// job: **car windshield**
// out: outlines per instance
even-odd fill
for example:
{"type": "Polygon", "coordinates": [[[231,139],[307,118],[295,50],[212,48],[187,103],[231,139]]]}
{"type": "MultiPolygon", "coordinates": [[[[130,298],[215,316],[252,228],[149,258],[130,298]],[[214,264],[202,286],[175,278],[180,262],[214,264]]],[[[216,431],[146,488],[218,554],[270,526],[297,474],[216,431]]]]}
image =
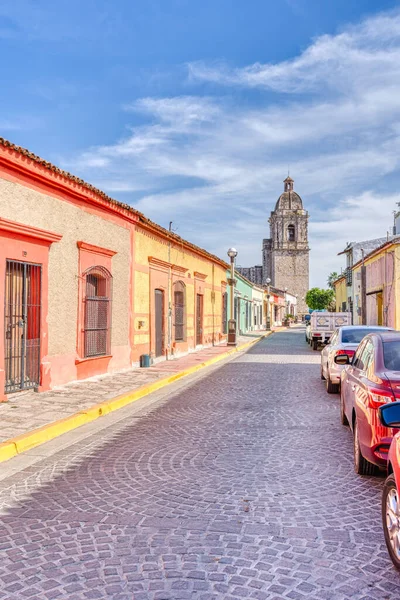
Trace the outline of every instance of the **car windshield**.
{"type": "Polygon", "coordinates": [[[396,371],[400,371],[400,339],[399,341],[385,342],[383,344],[384,366],[389,370],[396,371]]]}
{"type": "Polygon", "coordinates": [[[347,344],[359,344],[364,337],[370,333],[378,332],[383,330],[381,329],[375,329],[371,328],[365,329],[360,329],[346,329],[342,331],[342,343],[347,344]]]}

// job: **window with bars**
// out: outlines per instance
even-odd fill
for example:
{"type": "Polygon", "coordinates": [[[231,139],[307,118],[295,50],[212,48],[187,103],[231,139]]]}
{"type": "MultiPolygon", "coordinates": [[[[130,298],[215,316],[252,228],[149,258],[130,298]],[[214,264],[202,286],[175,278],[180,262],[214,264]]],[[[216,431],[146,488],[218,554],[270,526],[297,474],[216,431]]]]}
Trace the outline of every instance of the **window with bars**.
{"type": "Polygon", "coordinates": [[[112,276],[105,267],[96,266],[90,268],[85,274],[84,318],[84,357],[91,357],[108,355],[111,351],[111,306],[112,276]]]}
{"type": "Polygon", "coordinates": [[[174,341],[184,341],[186,333],[186,320],[185,316],[186,312],[186,302],[185,287],[184,283],[179,281],[175,283],[173,288],[174,308],[174,341]]]}
{"type": "Polygon", "coordinates": [[[225,335],[227,332],[227,319],[228,299],[228,295],[225,291],[222,295],[222,331],[225,335]]]}

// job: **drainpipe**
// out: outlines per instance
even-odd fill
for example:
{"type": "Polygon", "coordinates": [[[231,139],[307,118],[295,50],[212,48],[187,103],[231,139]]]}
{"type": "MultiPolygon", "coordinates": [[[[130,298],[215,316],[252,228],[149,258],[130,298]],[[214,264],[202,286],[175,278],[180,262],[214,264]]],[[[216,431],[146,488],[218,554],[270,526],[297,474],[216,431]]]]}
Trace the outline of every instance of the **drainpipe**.
{"type": "Polygon", "coordinates": [[[211,294],[212,310],[212,344],[214,347],[215,343],[215,266],[213,262],[212,267],[212,290],[211,294]]]}

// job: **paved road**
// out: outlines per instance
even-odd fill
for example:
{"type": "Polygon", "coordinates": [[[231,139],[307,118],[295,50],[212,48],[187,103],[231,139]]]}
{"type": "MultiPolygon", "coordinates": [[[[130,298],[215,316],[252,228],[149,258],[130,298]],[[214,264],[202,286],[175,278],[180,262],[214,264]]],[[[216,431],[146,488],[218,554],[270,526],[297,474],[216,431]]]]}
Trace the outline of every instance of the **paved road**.
{"type": "Polygon", "coordinates": [[[359,478],[352,470],[351,434],[339,424],[338,398],[326,394],[319,378],[318,356],[304,343],[302,331],[294,330],[273,335],[236,359],[191,384],[139,416],[119,422],[1,481],[0,488],[3,516],[0,531],[0,599],[136,600],[287,599],[297,600],[400,599],[400,575],[395,572],[386,554],[380,522],[380,497],[383,478],[359,478]]]}

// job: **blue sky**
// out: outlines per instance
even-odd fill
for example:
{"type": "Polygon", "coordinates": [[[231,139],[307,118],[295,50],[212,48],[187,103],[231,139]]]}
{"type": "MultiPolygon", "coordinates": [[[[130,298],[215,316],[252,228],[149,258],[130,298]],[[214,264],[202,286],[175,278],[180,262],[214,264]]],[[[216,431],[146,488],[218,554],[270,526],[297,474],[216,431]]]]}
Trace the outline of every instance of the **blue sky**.
{"type": "Polygon", "coordinates": [[[329,272],[343,265],[337,254],[347,241],[384,236],[391,225],[393,209],[400,200],[400,13],[394,0],[188,0],[102,0],[3,0],[0,4],[0,28],[1,60],[0,134],[98,186],[117,199],[128,202],[165,227],[171,219],[178,233],[224,258],[228,246],[235,245],[239,251],[238,264],[249,266],[260,262],[262,237],[268,237],[268,216],[282,190],[288,166],[310,215],[311,285],[324,285],[329,272]]]}

